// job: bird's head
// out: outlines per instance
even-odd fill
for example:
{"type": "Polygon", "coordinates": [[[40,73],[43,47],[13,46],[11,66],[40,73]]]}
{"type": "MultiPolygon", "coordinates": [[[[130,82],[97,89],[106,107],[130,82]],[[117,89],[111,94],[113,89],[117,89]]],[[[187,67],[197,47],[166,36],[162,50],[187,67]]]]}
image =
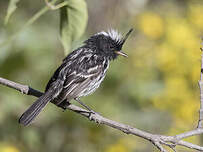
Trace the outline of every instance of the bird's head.
{"type": "Polygon", "coordinates": [[[112,29],[107,32],[101,32],[96,34],[92,36],[87,40],[84,43],[88,45],[88,47],[94,48],[96,49],[92,49],[97,53],[102,55],[110,59],[114,59],[119,55],[126,57],[127,57],[127,53],[126,55],[123,51],[122,53],[122,47],[129,35],[133,30],[134,29],[130,29],[128,33],[124,36],[123,36],[115,30],[112,29]]]}

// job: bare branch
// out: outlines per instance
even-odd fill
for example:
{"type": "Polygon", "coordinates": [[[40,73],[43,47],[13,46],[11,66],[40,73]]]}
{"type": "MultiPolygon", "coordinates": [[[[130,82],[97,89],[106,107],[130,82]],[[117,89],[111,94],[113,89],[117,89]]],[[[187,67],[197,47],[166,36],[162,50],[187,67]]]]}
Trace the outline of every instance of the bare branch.
{"type": "MultiPolygon", "coordinates": [[[[199,115],[198,128],[202,128],[203,126],[203,47],[200,48],[200,49],[202,53],[201,56],[201,66],[200,79],[199,83],[200,93],[200,106],[199,115]]],[[[203,37],[202,40],[203,41],[203,37]]],[[[202,43],[203,46],[203,42],[202,43]]]]}
{"type": "Polygon", "coordinates": [[[162,152],[169,152],[167,150],[163,148],[163,147],[159,141],[156,141],[152,143],[162,152]]]}
{"type": "Polygon", "coordinates": [[[185,132],[181,134],[176,135],[175,137],[178,139],[182,139],[193,136],[202,134],[203,133],[203,129],[202,128],[198,128],[196,129],[191,131],[185,132]]]}
{"type": "Polygon", "coordinates": [[[203,147],[190,143],[182,140],[180,140],[179,142],[178,140],[178,145],[183,146],[188,148],[193,149],[200,151],[203,151],[203,147]]]}
{"type": "MultiPolygon", "coordinates": [[[[89,119],[90,120],[100,124],[103,124],[110,127],[121,131],[127,134],[131,134],[140,137],[149,141],[155,145],[161,152],[167,152],[167,150],[162,146],[164,145],[170,147],[174,152],[175,150],[176,145],[178,145],[183,146],[188,148],[193,149],[200,151],[203,151],[203,147],[181,140],[182,139],[192,136],[197,135],[199,135],[203,133],[203,129],[201,129],[201,128],[190,131],[174,136],[167,136],[152,134],[148,132],[135,128],[131,126],[114,121],[106,118],[96,113],[90,114],[90,112],[84,109],[79,107],[72,104],[71,104],[66,107],[66,108],[79,114],[89,119]]],[[[26,85],[24,85],[2,78],[0,78],[0,84],[1,84],[19,91],[24,94],[29,95],[35,96],[36,97],[40,97],[43,93],[32,88],[26,85]]]]}
{"type": "Polygon", "coordinates": [[[36,97],[40,97],[43,93],[40,92],[40,91],[33,89],[26,85],[24,85],[17,83],[14,82],[0,77],[0,84],[4,85],[6,86],[17,90],[24,94],[29,95],[35,96],[36,97]]]}

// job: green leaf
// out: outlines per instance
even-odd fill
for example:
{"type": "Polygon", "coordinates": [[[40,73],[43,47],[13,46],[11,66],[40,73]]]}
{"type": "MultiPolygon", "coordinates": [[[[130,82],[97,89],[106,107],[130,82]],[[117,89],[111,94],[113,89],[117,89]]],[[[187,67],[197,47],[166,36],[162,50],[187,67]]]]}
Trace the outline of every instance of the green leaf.
{"type": "Polygon", "coordinates": [[[18,4],[19,0],[10,0],[9,3],[6,16],[4,22],[5,25],[8,23],[9,19],[16,9],[17,7],[17,2],[18,4]]]}
{"type": "Polygon", "coordinates": [[[71,48],[71,44],[76,40],[80,38],[84,32],[87,24],[88,16],[87,6],[85,0],[67,0],[68,4],[67,6],[61,8],[60,11],[60,26],[61,40],[64,47],[65,55],[66,53],[67,55],[71,48]]]}

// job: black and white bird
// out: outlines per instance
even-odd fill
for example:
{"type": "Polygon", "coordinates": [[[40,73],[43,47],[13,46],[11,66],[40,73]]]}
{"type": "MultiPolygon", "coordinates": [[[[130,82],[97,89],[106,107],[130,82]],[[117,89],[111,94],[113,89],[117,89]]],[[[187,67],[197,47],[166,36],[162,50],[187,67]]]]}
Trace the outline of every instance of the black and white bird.
{"type": "Polygon", "coordinates": [[[101,32],[94,35],[85,41],[83,46],[75,50],[68,55],[63,61],[60,67],[56,70],[54,74],[49,81],[46,87],[45,93],[34,102],[22,115],[18,121],[25,126],[29,125],[48,103],[51,102],[65,109],[67,105],[69,105],[70,100],[74,99],[84,106],[89,109],[86,105],[81,102],[79,98],[90,94],[94,92],[100,85],[104,78],[107,70],[109,66],[109,61],[116,59],[118,55],[122,56],[127,57],[127,56],[121,49],[126,40],[133,29],[130,29],[128,33],[124,37],[115,30],[112,29],[107,32],[101,32]]]}

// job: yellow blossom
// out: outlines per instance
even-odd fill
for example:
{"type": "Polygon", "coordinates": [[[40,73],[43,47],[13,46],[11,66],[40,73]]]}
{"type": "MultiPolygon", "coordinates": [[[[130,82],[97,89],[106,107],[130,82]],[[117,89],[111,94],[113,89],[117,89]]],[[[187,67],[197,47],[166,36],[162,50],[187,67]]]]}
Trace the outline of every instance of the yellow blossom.
{"type": "Polygon", "coordinates": [[[12,146],[7,146],[0,148],[0,151],[3,152],[19,152],[19,151],[16,147],[12,146]]]}
{"type": "Polygon", "coordinates": [[[203,3],[202,5],[198,4],[192,4],[190,5],[189,6],[188,16],[190,21],[190,22],[200,29],[203,30],[203,11],[202,13],[203,7],[203,3]]]}
{"type": "Polygon", "coordinates": [[[163,33],[164,29],[163,21],[161,17],[157,14],[148,12],[149,13],[143,13],[145,14],[141,15],[139,22],[140,24],[140,28],[146,36],[147,36],[153,39],[157,39],[161,37],[163,33]]]}

